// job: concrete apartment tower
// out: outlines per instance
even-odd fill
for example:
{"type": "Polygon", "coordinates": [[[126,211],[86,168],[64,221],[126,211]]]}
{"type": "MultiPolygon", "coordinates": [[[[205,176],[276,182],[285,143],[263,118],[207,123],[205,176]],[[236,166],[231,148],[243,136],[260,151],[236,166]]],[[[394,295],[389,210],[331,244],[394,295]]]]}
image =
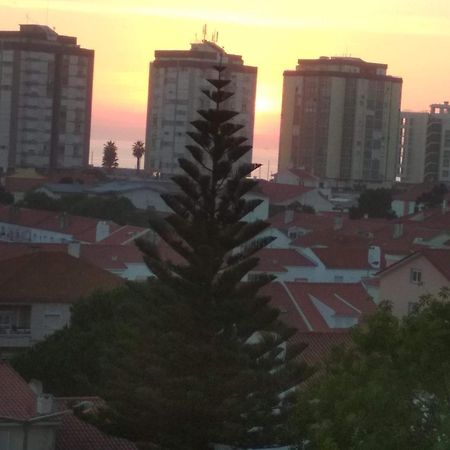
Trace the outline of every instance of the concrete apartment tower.
{"type": "Polygon", "coordinates": [[[439,182],[450,183],[450,102],[431,104],[429,112],[401,112],[400,164],[399,174],[402,182],[411,183],[435,183],[439,182]]]}
{"type": "Polygon", "coordinates": [[[342,57],[322,57],[312,60],[299,60],[296,70],[284,71],[284,78],[279,151],[279,171],[292,168],[303,168],[317,176],[337,186],[350,186],[358,182],[376,185],[388,185],[395,180],[398,156],[398,152],[402,79],[386,75],[388,65],[366,62],[358,58],[342,57]]]}
{"type": "MultiPolygon", "coordinates": [[[[166,177],[179,172],[178,157],[190,157],[184,146],[194,143],[185,133],[193,129],[189,122],[200,118],[196,111],[210,107],[210,101],[200,90],[213,88],[206,80],[217,77],[217,72],[213,67],[222,64],[227,68],[223,76],[231,81],[226,90],[234,92],[233,96],[223,104],[225,108],[232,109],[240,113],[233,121],[245,126],[238,134],[247,137],[250,146],[253,140],[256,88],[257,68],[244,65],[242,56],[229,54],[215,42],[204,39],[200,42],[191,44],[190,50],[156,51],[154,61],[150,63],[150,70],[146,135],[145,170],[162,177],[166,177]]],[[[251,163],[251,154],[247,154],[247,161],[251,163]]]]}
{"type": "Polygon", "coordinates": [[[80,48],[75,37],[71,37],[59,35],[49,27],[40,25],[20,25],[20,31],[0,31],[0,167],[4,170],[19,167],[32,167],[49,169],[83,167],[88,165],[89,157],[94,51],[80,48]]]}

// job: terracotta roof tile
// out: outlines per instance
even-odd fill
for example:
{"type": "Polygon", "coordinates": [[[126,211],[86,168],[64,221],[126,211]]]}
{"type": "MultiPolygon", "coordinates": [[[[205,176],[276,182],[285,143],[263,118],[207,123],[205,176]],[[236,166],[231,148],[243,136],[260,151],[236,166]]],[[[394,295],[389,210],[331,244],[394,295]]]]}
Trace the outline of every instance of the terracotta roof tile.
{"type": "Polygon", "coordinates": [[[350,317],[356,317],[359,322],[364,315],[373,313],[376,309],[374,302],[370,299],[366,291],[361,283],[335,283],[273,282],[264,288],[261,292],[272,297],[272,304],[283,311],[281,318],[290,325],[295,327],[300,331],[314,331],[327,332],[336,328],[330,327],[315,304],[313,299],[317,299],[333,311],[335,315],[340,315],[350,317]]]}
{"type": "Polygon", "coordinates": [[[295,334],[291,340],[291,343],[302,343],[307,344],[306,348],[300,355],[300,359],[304,361],[309,365],[316,365],[323,362],[323,361],[331,352],[336,347],[344,345],[348,345],[352,342],[350,330],[344,329],[325,332],[299,332],[295,334]]]}
{"type": "Polygon", "coordinates": [[[100,267],[106,270],[121,269],[126,268],[126,264],[140,263],[144,263],[142,252],[134,245],[118,245],[96,244],[89,244],[87,245],[81,245],[80,252],[80,258],[87,261],[95,266],[100,267]]]}
{"type": "Polygon", "coordinates": [[[19,420],[27,420],[37,416],[37,402],[36,395],[22,377],[6,362],[0,360],[0,418],[4,417],[19,420]]]}
{"type": "MultiPolygon", "coordinates": [[[[61,417],[61,423],[56,434],[56,450],[137,450],[136,446],[128,440],[107,435],[92,425],[79,418],[71,412],[61,417]]],[[[70,409],[74,403],[85,401],[93,402],[96,406],[102,401],[96,397],[79,397],[77,398],[58,398],[57,403],[60,411],[70,409]]]]}
{"type": "Polygon", "coordinates": [[[326,267],[334,269],[343,269],[374,270],[383,266],[382,261],[378,267],[372,267],[369,263],[368,259],[369,253],[369,246],[363,247],[349,247],[337,245],[332,247],[322,248],[314,248],[313,251],[326,267]]]}
{"type": "Polygon", "coordinates": [[[302,195],[312,190],[312,188],[308,188],[303,186],[270,182],[265,180],[259,180],[257,187],[263,194],[269,198],[270,203],[276,204],[277,203],[293,202],[297,200],[302,195]]]}
{"type": "Polygon", "coordinates": [[[314,263],[294,249],[290,249],[264,248],[256,254],[260,259],[258,265],[255,269],[255,271],[274,272],[285,272],[287,267],[315,267],[314,263]]]}
{"type": "Polygon", "coordinates": [[[85,261],[70,256],[64,253],[54,252],[36,252],[0,261],[0,303],[11,302],[31,303],[40,302],[49,303],[53,302],[62,303],[71,303],[91,293],[96,289],[102,288],[109,289],[121,285],[124,281],[116,276],[85,261]]]}
{"type": "MultiPolygon", "coordinates": [[[[0,222],[12,223],[27,227],[31,227],[72,235],[79,241],[91,242],[95,242],[97,225],[101,220],[89,217],[75,216],[59,212],[12,207],[4,205],[0,205],[0,222]]],[[[120,226],[111,221],[107,221],[111,233],[120,228],[120,226]]]]}
{"type": "Polygon", "coordinates": [[[139,227],[136,226],[126,225],[115,230],[108,236],[104,240],[98,241],[102,244],[123,245],[134,245],[134,240],[139,237],[143,237],[147,235],[151,231],[147,228],[139,227]]]}

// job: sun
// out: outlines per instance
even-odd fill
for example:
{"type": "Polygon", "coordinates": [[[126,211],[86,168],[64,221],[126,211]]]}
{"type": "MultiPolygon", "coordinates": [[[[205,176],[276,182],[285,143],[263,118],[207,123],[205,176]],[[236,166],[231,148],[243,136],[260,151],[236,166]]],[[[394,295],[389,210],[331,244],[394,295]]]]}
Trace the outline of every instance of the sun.
{"type": "Polygon", "coordinates": [[[276,102],[270,97],[261,95],[257,95],[255,106],[256,112],[258,113],[262,113],[275,112],[276,110],[276,102]]]}

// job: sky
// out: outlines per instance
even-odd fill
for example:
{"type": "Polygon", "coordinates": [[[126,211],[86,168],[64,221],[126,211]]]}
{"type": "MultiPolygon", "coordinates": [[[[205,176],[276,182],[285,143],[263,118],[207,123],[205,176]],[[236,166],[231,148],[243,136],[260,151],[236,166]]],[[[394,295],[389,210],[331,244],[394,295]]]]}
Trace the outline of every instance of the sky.
{"type": "Polygon", "coordinates": [[[203,25],[207,24],[209,36],[215,30],[219,35],[218,43],[230,53],[243,55],[245,64],[258,67],[258,77],[254,145],[254,161],[263,163],[261,176],[276,172],[283,75],[283,71],[295,69],[298,59],[325,56],[350,56],[388,64],[388,74],[403,77],[402,110],[426,111],[430,104],[450,100],[450,0],[298,0],[229,0],[222,2],[205,0],[0,0],[0,30],[17,30],[22,23],[38,23],[51,26],[60,34],[76,36],[81,47],[95,50],[94,88],[91,151],[94,163],[100,163],[104,141],[113,140],[119,145],[119,162],[121,166],[133,166],[136,160],[130,155],[133,141],[144,139],[147,102],[148,68],[156,50],[189,49],[189,44],[201,36],[203,25]]]}

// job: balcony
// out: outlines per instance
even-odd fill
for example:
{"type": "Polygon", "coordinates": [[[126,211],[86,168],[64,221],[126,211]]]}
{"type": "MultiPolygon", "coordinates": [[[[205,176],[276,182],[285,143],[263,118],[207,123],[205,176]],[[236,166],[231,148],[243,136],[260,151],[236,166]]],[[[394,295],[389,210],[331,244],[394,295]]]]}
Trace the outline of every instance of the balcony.
{"type": "Polygon", "coordinates": [[[4,348],[31,347],[31,332],[30,328],[18,328],[4,327],[0,326],[0,348],[4,348]]]}

